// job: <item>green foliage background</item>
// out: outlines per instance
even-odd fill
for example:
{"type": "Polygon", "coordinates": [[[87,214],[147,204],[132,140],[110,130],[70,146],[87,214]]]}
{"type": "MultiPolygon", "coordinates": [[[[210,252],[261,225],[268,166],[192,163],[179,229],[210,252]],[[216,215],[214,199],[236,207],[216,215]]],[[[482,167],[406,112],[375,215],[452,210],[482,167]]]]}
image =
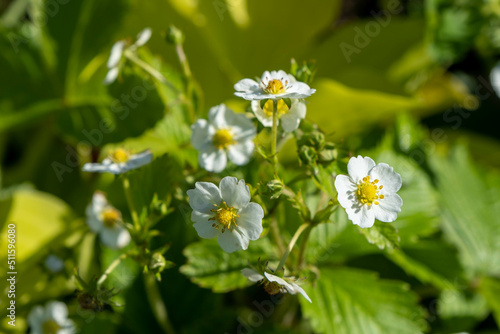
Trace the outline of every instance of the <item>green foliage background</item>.
{"type": "MultiPolygon", "coordinates": [[[[0,197],[1,265],[0,282],[4,282],[6,223],[17,223],[17,332],[27,332],[26,315],[33,306],[54,299],[65,301],[81,333],[156,333],[161,331],[146,300],[142,268],[129,259],[115,270],[107,283],[122,292],[114,299],[124,307],[112,307],[100,313],[81,309],[75,299],[74,267],[85,280],[99,275],[120,253],[104,248],[85,226],[85,208],[96,188],[106,192],[111,202],[126,215],[128,211],[119,180],[110,175],[93,175],[81,172],[82,164],[104,157],[110,148],[122,146],[139,151],[150,147],[156,158],[152,164],[130,174],[135,201],[146,213],[154,194],[171,200],[172,212],[157,224],[162,234],[153,240],[157,248],[170,243],[166,258],[176,264],[162,273],[160,291],[178,333],[235,332],[246,326],[258,333],[497,333],[500,322],[500,138],[494,116],[500,106],[487,77],[499,54],[500,4],[496,1],[462,1],[454,0],[350,2],[335,1],[265,0],[150,0],[17,0],[0,2],[0,155],[2,160],[0,197]],[[171,23],[182,30],[186,38],[184,46],[196,84],[190,98],[197,117],[206,117],[209,107],[223,102],[243,113],[247,105],[233,96],[233,84],[242,78],[259,76],[264,70],[289,69],[291,56],[299,61],[316,59],[317,74],[311,86],[318,90],[309,100],[306,126],[316,122],[329,140],[338,143],[339,159],[329,166],[319,166],[315,178],[296,182],[313,214],[326,199],[335,198],[332,172],[344,172],[348,154],[361,154],[389,164],[402,175],[404,208],[394,224],[377,223],[373,229],[361,230],[351,224],[341,209],[311,231],[306,257],[308,265],[305,288],[314,303],[286,294],[268,316],[258,307],[270,299],[260,287],[249,283],[239,271],[265,253],[273,264],[277,246],[267,238],[251,243],[248,251],[226,255],[213,240],[200,239],[192,226],[185,191],[201,180],[217,182],[218,176],[198,170],[197,153],[189,144],[191,117],[174,90],[158,83],[137,66],[126,64],[118,81],[109,87],[102,85],[110,49],[115,41],[132,36],[148,25],[154,30],[152,39],[138,54],[182,91],[187,85],[173,46],[166,43],[163,36],[171,23]],[[65,271],[51,275],[42,264],[49,253],[65,258],[65,271]],[[144,87],[147,96],[133,107],[124,102],[123,94],[131,95],[137,87],[144,87]],[[374,16],[388,20],[372,37],[367,30],[377,20],[374,16]],[[251,327],[253,315],[262,314],[262,324],[251,327]],[[367,36],[360,47],[359,30],[367,36]],[[113,130],[103,131],[103,118],[113,130]],[[346,57],[346,46],[357,49],[346,57]]],[[[244,168],[231,167],[221,174],[241,177],[254,187],[269,175],[269,165],[257,156],[244,168]]],[[[292,180],[306,169],[298,164],[296,139],[290,139],[279,153],[285,180],[292,180]]],[[[290,203],[282,203],[275,211],[286,241],[302,222],[290,203]]],[[[2,295],[0,329],[9,330],[4,306],[7,299],[2,295]]],[[[266,218],[263,225],[267,234],[270,221],[266,218]]],[[[267,143],[264,135],[257,141],[267,143]]]]}

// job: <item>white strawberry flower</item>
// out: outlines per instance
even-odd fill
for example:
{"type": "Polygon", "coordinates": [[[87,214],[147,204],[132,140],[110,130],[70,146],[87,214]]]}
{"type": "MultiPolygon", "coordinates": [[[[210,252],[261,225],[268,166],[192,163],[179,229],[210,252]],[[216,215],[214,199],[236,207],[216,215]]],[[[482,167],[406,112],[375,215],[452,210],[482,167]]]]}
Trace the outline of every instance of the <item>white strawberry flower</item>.
{"type": "Polygon", "coordinates": [[[227,164],[228,159],[236,165],[241,166],[248,163],[253,153],[255,145],[253,141],[256,135],[256,128],[252,122],[243,114],[238,114],[223,104],[210,108],[208,120],[202,119],[196,121],[192,126],[192,133],[191,140],[193,147],[199,151],[199,162],[201,167],[209,171],[218,173],[224,170],[227,164]]]}
{"type": "Polygon", "coordinates": [[[107,62],[108,71],[103,83],[106,85],[108,85],[115,81],[119,74],[121,61],[123,57],[125,50],[135,51],[139,47],[145,44],[150,38],[152,34],[152,30],[149,28],[145,28],[137,35],[137,39],[133,44],[129,45],[127,40],[122,40],[118,41],[112,46],[111,50],[110,55],[107,62]]]}
{"type": "MultiPolygon", "coordinates": [[[[296,99],[291,99],[290,109],[283,99],[277,102],[277,110],[279,119],[278,124],[281,120],[282,127],[285,132],[292,132],[297,129],[302,119],[304,119],[306,115],[306,106],[304,102],[296,99]]],[[[257,100],[251,101],[251,106],[254,113],[258,120],[262,123],[264,127],[272,127],[273,119],[273,100],[268,100],[261,108],[261,102],[257,100]]]]}
{"type": "Polygon", "coordinates": [[[354,224],[364,228],[372,227],[376,219],[383,222],[391,222],[395,221],[403,203],[401,197],[395,193],[401,188],[402,182],[401,177],[398,173],[394,172],[392,167],[384,163],[376,164],[371,158],[359,156],[350,158],[348,165],[348,175],[338,175],[334,183],[338,193],[338,200],[341,206],[345,208],[349,218],[354,224]]]}
{"type": "Polygon", "coordinates": [[[242,249],[246,250],[249,244],[249,240],[258,240],[263,230],[262,221],[264,214],[262,207],[258,204],[250,201],[250,192],[248,187],[243,180],[237,180],[237,178],[227,176],[222,179],[218,187],[212,183],[206,182],[196,182],[195,189],[191,189],[186,192],[189,197],[189,203],[193,211],[190,219],[194,222],[194,227],[201,238],[210,239],[216,237],[221,248],[225,251],[229,253],[242,249]]]}
{"type": "Polygon", "coordinates": [[[293,277],[286,277],[282,278],[268,272],[264,272],[264,275],[250,268],[246,268],[241,270],[242,274],[246,277],[253,282],[261,282],[265,290],[271,295],[279,293],[288,293],[294,295],[299,293],[307,300],[312,303],[311,299],[303,289],[299,285],[295,283],[296,279],[293,277]]]}
{"type": "Polygon", "coordinates": [[[109,204],[103,193],[99,192],[95,192],[92,199],[92,203],[86,208],[87,223],[90,229],[99,235],[101,242],[106,246],[113,249],[119,249],[125,247],[130,243],[131,237],[128,231],[125,227],[122,219],[121,212],[109,204]]]}
{"type": "Polygon", "coordinates": [[[148,164],[153,160],[153,156],[151,150],[146,150],[137,154],[133,154],[128,150],[122,148],[118,148],[110,152],[108,156],[100,163],[85,163],[82,170],[86,172],[95,172],[104,173],[121,174],[133,169],[136,169],[148,164]]]}
{"type": "Polygon", "coordinates": [[[76,332],[74,322],[68,318],[68,309],[65,303],[54,301],[50,301],[45,306],[35,306],[30,312],[27,318],[27,321],[32,334],[71,334],[76,332]]]}
{"type": "Polygon", "coordinates": [[[283,71],[279,70],[280,71],[265,71],[263,74],[259,83],[251,79],[246,78],[241,80],[234,85],[235,92],[234,94],[247,100],[265,100],[263,99],[279,100],[287,98],[294,99],[300,99],[308,97],[313,94],[316,90],[311,88],[305,83],[297,81],[294,76],[283,71]]]}

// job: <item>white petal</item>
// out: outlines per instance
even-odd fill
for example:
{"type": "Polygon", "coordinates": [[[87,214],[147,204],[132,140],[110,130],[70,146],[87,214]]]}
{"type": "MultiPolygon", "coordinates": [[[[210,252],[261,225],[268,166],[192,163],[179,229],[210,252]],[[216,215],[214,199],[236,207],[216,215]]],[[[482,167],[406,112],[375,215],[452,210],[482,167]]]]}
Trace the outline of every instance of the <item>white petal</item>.
{"type": "Polygon", "coordinates": [[[198,150],[201,150],[207,147],[207,145],[211,143],[211,139],[213,135],[212,131],[214,130],[210,131],[210,127],[206,119],[199,119],[191,126],[192,132],[191,138],[191,142],[194,148],[198,150]]]}
{"type": "Polygon", "coordinates": [[[73,334],[76,332],[74,322],[70,319],[66,319],[64,323],[59,324],[62,328],[56,333],[58,334],[73,334]]]}
{"type": "Polygon", "coordinates": [[[108,85],[114,82],[118,76],[119,72],[119,67],[114,67],[110,69],[109,69],[104,80],[103,79],[103,84],[108,85]]]}
{"type": "Polygon", "coordinates": [[[278,100],[283,98],[282,95],[277,95],[265,93],[264,91],[254,91],[249,93],[243,92],[235,92],[234,95],[240,97],[244,98],[246,100],[262,100],[267,99],[274,100],[278,100]]]}
{"type": "Polygon", "coordinates": [[[37,333],[42,333],[42,325],[45,320],[46,322],[44,308],[39,305],[32,308],[27,318],[27,321],[30,327],[32,332],[37,333]]]}
{"type": "Polygon", "coordinates": [[[305,103],[300,101],[300,100],[293,99],[292,101],[291,99],[291,107],[289,113],[289,114],[293,114],[297,116],[298,118],[303,119],[305,118],[306,114],[307,108],[305,103]]]}
{"type": "Polygon", "coordinates": [[[104,173],[108,172],[114,174],[119,174],[123,173],[123,167],[117,164],[113,163],[109,164],[105,164],[103,160],[103,163],[88,163],[84,164],[82,170],[86,172],[95,172],[104,173]]]}
{"type": "Polygon", "coordinates": [[[240,250],[245,250],[248,248],[249,240],[247,237],[239,233],[236,229],[231,230],[226,230],[225,232],[218,235],[218,242],[223,250],[229,253],[240,250]]]}
{"type": "Polygon", "coordinates": [[[278,71],[274,73],[274,77],[278,79],[279,80],[284,79],[282,80],[289,81],[288,76],[288,75],[285,71],[281,70],[278,70],[278,71]]]}
{"type": "Polygon", "coordinates": [[[111,68],[115,68],[118,64],[122,57],[123,50],[124,46],[124,41],[118,41],[112,46],[110,54],[110,57],[108,58],[107,67],[111,69],[111,68]]]}
{"type": "Polygon", "coordinates": [[[373,167],[369,173],[372,181],[378,178],[379,182],[378,185],[383,187],[384,192],[393,193],[397,192],[401,188],[402,182],[401,177],[398,173],[394,172],[392,167],[384,163],[380,163],[373,167]]]}
{"type": "Polygon", "coordinates": [[[239,218],[237,218],[236,222],[240,230],[244,230],[245,235],[247,235],[250,240],[257,240],[260,236],[263,230],[262,221],[264,214],[262,207],[258,204],[253,202],[249,202],[247,206],[242,209],[238,212],[239,218]]]}
{"type": "Polygon", "coordinates": [[[355,208],[346,208],[346,210],[348,217],[355,225],[359,225],[361,228],[365,228],[372,227],[375,221],[375,217],[374,210],[366,205],[362,205],[355,208]]]}
{"type": "Polygon", "coordinates": [[[375,218],[383,222],[392,222],[397,219],[397,215],[401,210],[401,206],[404,204],[400,196],[396,194],[388,194],[382,199],[378,200],[379,205],[372,205],[374,210],[375,218]]]}
{"type": "Polygon", "coordinates": [[[209,219],[213,217],[213,214],[204,213],[194,210],[191,216],[191,220],[196,223],[192,225],[196,230],[198,234],[201,238],[210,239],[216,236],[219,232],[214,226],[213,228],[214,221],[209,219]]]}
{"type": "Polygon", "coordinates": [[[196,182],[195,189],[191,189],[186,192],[189,197],[189,204],[193,210],[208,214],[215,206],[214,205],[219,205],[221,201],[221,197],[219,189],[212,183],[208,182],[196,182]]]}
{"type": "MultiPolygon", "coordinates": [[[[273,77],[269,71],[265,71],[262,75],[261,77],[261,81],[265,84],[263,85],[267,85],[268,81],[272,80],[273,78],[273,77]]],[[[273,72],[275,72],[274,70],[273,72]]]]}
{"type": "Polygon", "coordinates": [[[254,113],[257,118],[262,124],[265,127],[272,127],[272,115],[268,115],[261,107],[260,105],[260,101],[256,100],[252,101],[251,102],[251,107],[254,113]]]}
{"type": "Polygon", "coordinates": [[[100,233],[100,238],[102,243],[106,246],[113,249],[118,249],[122,248],[126,246],[130,243],[131,238],[129,232],[125,228],[117,226],[113,228],[103,228],[100,233]]]}
{"type": "Polygon", "coordinates": [[[214,147],[210,147],[205,151],[200,151],[199,156],[199,163],[201,167],[208,171],[218,173],[224,170],[227,164],[227,157],[226,152],[222,149],[218,149],[214,147]]]}
{"type": "Polygon", "coordinates": [[[267,272],[264,272],[265,277],[271,282],[275,282],[279,284],[284,287],[286,287],[289,283],[287,282],[283,279],[275,275],[271,274],[267,272]]]}
{"type": "Polygon", "coordinates": [[[236,177],[225,176],[220,182],[219,187],[222,198],[222,200],[226,202],[229,207],[233,207],[237,209],[241,209],[245,208],[250,201],[250,197],[249,187],[245,183],[243,179],[238,181],[236,177]]]}
{"type": "Polygon", "coordinates": [[[281,121],[282,127],[285,132],[291,132],[295,131],[298,127],[300,123],[301,119],[296,116],[296,115],[288,113],[289,114],[286,114],[281,117],[281,121]]]}
{"type": "Polygon", "coordinates": [[[287,93],[292,93],[307,94],[308,96],[312,95],[315,91],[315,89],[311,89],[308,85],[302,82],[297,81],[293,83],[289,89],[287,89],[287,93]]]}
{"type": "Polygon", "coordinates": [[[145,28],[137,35],[137,39],[135,43],[133,44],[137,47],[139,47],[143,45],[148,42],[152,34],[152,30],[149,28],[145,28]]]}
{"type": "Polygon", "coordinates": [[[291,284],[294,288],[295,292],[294,294],[298,292],[299,293],[307,300],[311,303],[312,303],[311,299],[310,298],[304,290],[304,289],[295,283],[291,283],[291,284]]]}
{"type": "Polygon", "coordinates": [[[353,183],[351,177],[344,175],[338,175],[335,180],[335,187],[337,191],[338,195],[338,200],[342,207],[346,209],[352,206],[356,201],[355,197],[355,193],[358,187],[353,183]]]}
{"type": "Polygon", "coordinates": [[[490,75],[490,79],[492,87],[498,96],[500,97],[500,62],[495,65],[495,67],[491,70],[490,75]]]}
{"type": "Polygon", "coordinates": [[[371,158],[367,157],[363,157],[359,154],[358,157],[353,157],[349,160],[348,165],[348,171],[349,175],[354,182],[358,183],[365,177],[369,175],[369,171],[375,166],[375,162],[371,158]]]}
{"type": "Polygon", "coordinates": [[[231,118],[234,113],[231,109],[226,107],[225,104],[221,104],[210,108],[208,116],[209,123],[212,125],[217,129],[225,129],[229,128],[229,124],[228,119],[231,118]]]}
{"type": "Polygon", "coordinates": [[[146,150],[144,151],[130,156],[129,160],[125,163],[124,169],[128,171],[129,170],[136,169],[148,164],[152,162],[153,158],[153,154],[150,150],[146,150]]]}
{"type": "Polygon", "coordinates": [[[251,281],[254,282],[258,282],[265,278],[264,277],[264,276],[253,270],[249,268],[245,268],[241,270],[241,273],[251,281]]]}
{"type": "Polygon", "coordinates": [[[228,147],[228,154],[229,160],[233,162],[236,165],[241,166],[247,164],[252,156],[255,146],[254,142],[250,140],[244,142],[235,144],[228,147]]]}
{"type": "Polygon", "coordinates": [[[243,79],[239,81],[234,85],[234,89],[237,91],[252,91],[260,89],[258,83],[251,79],[243,79]]]}
{"type": "Polygon", "coordinates": [[[232,129],[234,138],[233,139],[237,141],[252,140],[256,137],[256,128],[252,121],[248,119],[245,115],[241,113],[237,114],[233,112],[229,114],[227,120],[232,129]]]}
{"type": "Polygon", "coordinates": [[[63,323],[67,320],[68,314],[68,310],[66,304],[62,302],[55,301],[51,301],[46,304],[45,311],[46,319],[53,319],[59,324],[63,323]]]}

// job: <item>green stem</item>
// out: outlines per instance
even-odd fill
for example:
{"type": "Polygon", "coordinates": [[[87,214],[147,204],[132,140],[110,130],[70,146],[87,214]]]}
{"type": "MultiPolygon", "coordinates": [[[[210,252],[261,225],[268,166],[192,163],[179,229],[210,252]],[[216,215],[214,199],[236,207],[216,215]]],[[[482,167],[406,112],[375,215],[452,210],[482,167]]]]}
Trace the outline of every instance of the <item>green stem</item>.
{"type": "Polygon", "coordinates": [[[177,88],[169,81],[157,70],[155,69],[147,63],[138,58],[134,53],[128,50],[127,49],[124,53],[125,57],[127,58],[147,72],[156,79],[163,84],[167,86],[177,94],[180,95],[183,93],[177,88]]]}
{"type": "Polygon", "coordinates": [[[275,216],[274,216],[270,225],[271,229],[271,232],[277,244],[280,254],[284,252],[286,250],[285,249],[281,235],[280,229],[277,220],[275,216]]]}
{"type": "Polygon", "coordinates": [[[299,251],[299,254],[297,267],[300,268],[301,268],[304,262],[305,258],[305,253],[307,246],[308,241],[310,233],[311,233],[313,225],[311,224],[310,223],[304,234],[303,240],[299,251]]]}
{"type": "Polygon", "coordinates": [[[304,230],[305,230],[312,224],[308,223],[305,223],[300,226],[299,227],[293,236],[283,256],[280,261],[280,262],[276,268],[276,272],[282,269],[286,261],[296,242],[304,230]]]}
{"type": "Polygon", "coordinates": [[[130,182],[127,176],[123,174],[123,185],[124,191],[129,208],[133,222],[136,231],[140,230],[139,220],[137,212],[134,206],[131,194],[130,187],[130,182]]]}
{"type": "Polygon", "coordinates": [[[154,276],[150,274],[145,274],[144,277],[145,286],[147,297],[155,317],[165,333],[172,334],[176,333],[172,326],[169,319],[167,310],[165,305],[161,297],[161,294],[158,287],[156,282],[154,276]]]}
{"type": "Polygon", "coordinates": [[[277,100],[273,100],[273,113],[272,134],[272,141],[271,154],[273,158],[273,163],[274,173],[277,174],[278,164],[278,159],[276,149],[277,141],[277,137],[278,115],[278,110],[277,105],[278,101],[277,100]]]}
{"type": "Polygon", "coordinates": [[[182,67],[183,72],[186,78],[186,92],[187,98],[185,102],[189,112],[192,122],[196,121],[196,116],[194,108],[192,101],[193,85],[193,79],[191,70],[186,56],[181,43],[176,44],[176,51],[177,55],[182,67]]]}
{"type": "Polygon", "coordinates": [[[128,253],[123,253],[111,263],[101,276],[97,282],[97,287],[100,287],[104,282],[107,278],[108,276],[121,262],[123,260],[128,256],[128,253]]]}

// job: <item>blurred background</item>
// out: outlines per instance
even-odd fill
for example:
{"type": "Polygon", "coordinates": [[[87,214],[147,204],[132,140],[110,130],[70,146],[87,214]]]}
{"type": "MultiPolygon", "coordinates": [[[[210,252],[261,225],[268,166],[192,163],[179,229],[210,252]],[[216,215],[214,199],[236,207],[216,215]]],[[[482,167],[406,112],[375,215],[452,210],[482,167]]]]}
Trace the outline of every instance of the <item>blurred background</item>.
{"type": "MultiPolygon", "coordinates": [[[[264,299],[264,292],[256,286],[237,290],[249,284],[235,278],[234,289],[218,289],[203,279],[204,275],[217,279],[216,273],[199,272],[185,264],[191,253],[184,249],[199,239],[186,218],[190,213],[181,194],[196,180],[196,173],[183,173],[197,167],[197,152],[189,145],[191,117],[186,107],[177,102],[176,90],[157,83],[142,69],[129,62],[124,65],[116,82],[106,87],[103,83],[111,47],[117,40],[132,39],[147,26],[154,32],[149,43],[137,51],[140,58],[161,72],[179,90],[189,90],[195,117],[205,117],[210,107],[223,102],[242,112],[249,104],[233,97],[233,86],[239,79],[259,77],[264,70],[290,70],[291,58],[316,70],[311,86],[318,91],[308,99],[307,122],[317,123],[328,139],[352,154],[368,154],[395,167],[407,182],[403,190],[404,210],[394,225],[400,232],[400,252],[386,253],[365,242],[346,223],[311,234],[310,256],[329,266],[343,265],[377,272],[380,278],[406,282],[418,298],[425,324],[415,327],[432,333],[498,333],[500,318],[500,133],[498,126],[500,68],[495,69],[500,53],[500,0],[412,0],[408,1],[258,0],[0,0],[0,229],[5,233],[7,221],[18,223],[18,332],[28,331],[24,318],[32,306],[54,299],[64,300],[82,333],[151,333],[160,331],[144,298],[140,268],[128,261],[111,279],[122,292],[117,298],[125,307],[110,307],[103,314],[81,309],[74,300],[73,267],[79,267],[83,278],[100,273],[119,253],[99,247],[85,230],[85,209],[95,189],[106,189],[118,208],[127,206],[112,175],[99,177],[81,172],[82,163],[101,159],[111,147],[124,146],[137,150],[151,148],[156,157],[168,153],[173,163],[160,179],[155,178],[164,166],[154,165],[137,183],[145,194],[156,193],[173,196],[177,210],[159,223],[164,232],[158,243],[172,243],[168,258],[178,265],[167,271],[161,289],[175,327],[182,333],[207,333],[211,327],[232,333],[238,331],[239,319],[255,309],[251,298],[264,299]],[[193,78],[187,78],[175,46],[165,40],[171,24],[184,33],[184,50],[193,78]],[[64,273],[48,273],[42,262],[52,252],[65,259],[64,273]],[[317,255],[325,244],[344,244],[324,256],[317,255]]],[[[354,333],[334,322],[358,321],[346,315],[330,323],[317,314],[321,311],[293,300],[291,310],[276,313],[254,332],[263,333],[354,333]]],[[[289,166],[298,166],[296,140],[288,141],[279,158],[289,166]]],[[[3,331],[9,330],[4,313],[6,297],[0,296],[3,331]]],[[[6,265],[5,240],[2,233],[0,265],[6,265]]],[[[326,295],[314,305],[333,305],[326,295]]],[[[385,333],[383,325],[365,333],[385,333]]],[[[258,182],[259,174],[246,176],[258,182]]]]}

